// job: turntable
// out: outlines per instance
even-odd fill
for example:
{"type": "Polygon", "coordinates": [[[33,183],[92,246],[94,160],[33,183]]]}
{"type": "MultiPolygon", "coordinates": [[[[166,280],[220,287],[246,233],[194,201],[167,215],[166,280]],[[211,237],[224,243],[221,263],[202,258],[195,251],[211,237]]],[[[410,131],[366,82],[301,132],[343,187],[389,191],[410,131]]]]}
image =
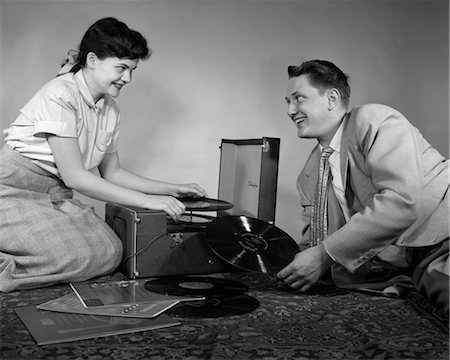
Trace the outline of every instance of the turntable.
{"type": "Polygon", "coordinates": [[[182,225],[188,228],[193,229],[204,230],[209,223],[216,218],[215,216],[207,215],[202,212],[214,212],[228,210],[232,208],[233,204],[225,201],[207,198],[194,198],[186,197],[178,199],[185,205],[186,213],[181,216],[178,224],[182,225]]]}
{"type": "MultiPolygon", "coordinates": [[[[212,245],[205,240],[205,232],[208,226],[221,217],[240,215],[258,219],[273,224],[275,219],[275,205],[277,186],[279,139],[265,137],[260,139],[242,139],[238,140],[222,139],[220,148],[221,154],[218,193],[219,200],[206,198],[180,198],[186,208],[186,212],[177,223],[169,220],[164,212],[124,206],[112,203],[106,203],[106,221],[123,242],[124,254],[120,270],[130,279],[164,276],[207,274],[236,271],[245,268],[243,264],[227,258],[231,250],[222,247],[222,240],[212,245]],[[210,215],[211,211],[215,216],[210,215]]],[[[257,238],[247,234],[244,237],[247,243],[254,242],[257,238]]],[[[245,243],[241,241],[227,245],[237,246],[245,243]]],[[[273,271],[271,264],[268,271],[273,271]]],[[[222,224],[214,222],[215,226],[222,224]]],[[[265,255],[257,253],[258,257],[265,255]]]]}

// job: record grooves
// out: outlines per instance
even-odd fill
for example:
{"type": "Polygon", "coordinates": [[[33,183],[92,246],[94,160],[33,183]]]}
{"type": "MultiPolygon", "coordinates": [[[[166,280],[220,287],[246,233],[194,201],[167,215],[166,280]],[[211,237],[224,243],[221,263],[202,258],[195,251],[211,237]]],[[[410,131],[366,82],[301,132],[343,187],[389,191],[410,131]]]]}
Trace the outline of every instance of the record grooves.
{"type": "Polygon", "coordinates": [[[231,209],[234,205],[230,203],[222,200],[207,198],[187,197],[177,199],[182,202],[185,206],[186,211],[218,211],[231,209]]]}
{"type": "Polygon", "coordinates": [[[169,316],[188,318],[214,318],[227,316],[240,315],[251,312],[252,311],[259,307],[260,303],[256,298],[245,294],[231,297],[219,298],[208,298],[204,301],[190,302],[186,302],[180,303],[166,311],[169,316]]]}
{"type": "Polygon", "coordinates": [[[242,294],[248,290],[248,287],[243,284],[236,281],[211,277],[185,276],[176,276],[172,277],[164,277],[150,280],[145,283],[145,287],[147,290],[168,295],[181,296],[196,296],[208,298],[230,297],[242,294]]]}
{"type": "Polygon", "coordinates": [[[291,262],[296,254],[299,250],[297,243],[285,232],[273,225],[261,220],[243,216],[225,216],[217,218],[209,223],[206,227],[205,232],[205,236],[207,243],[213,252],[225,261],[241,269],[271,274],[275,274],[291,262]]]}

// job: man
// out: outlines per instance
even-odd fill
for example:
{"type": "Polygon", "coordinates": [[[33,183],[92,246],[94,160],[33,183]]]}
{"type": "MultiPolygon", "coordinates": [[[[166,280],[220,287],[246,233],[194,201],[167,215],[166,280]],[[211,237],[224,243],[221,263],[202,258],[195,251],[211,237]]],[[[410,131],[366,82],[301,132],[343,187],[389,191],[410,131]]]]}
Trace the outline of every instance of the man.
{"type": "MultiPolygon", "coordinates": [[[[426,142],[418,130],[399,112],[387,106],[376,104],[367,104],[348,110],[350,91],[347,75],[329,61],[314,60],[288,68],[289,77],[287,91],[288,114],[296,126],[299,138],[314,138],[318,141],[298,178],[297,185],[301,200],[304,223],[302,243],[311,245],[296,255],[293,261],[278,273],[278,278],[299,291],[306,291],[316,282],[330,273],[336,286],[381,290],[393,286],[408,278],[418,290],[448,312],[449,308],[449,170],[448,161],[426,142]],[[321,189],[325,189],[322,206],[316,188],[319,178],[319,165],[322,150],[326,150],[330,170],[329,180],[321,189]]],[[[329,173],[321,168],[320,175],[329,173]]]]}

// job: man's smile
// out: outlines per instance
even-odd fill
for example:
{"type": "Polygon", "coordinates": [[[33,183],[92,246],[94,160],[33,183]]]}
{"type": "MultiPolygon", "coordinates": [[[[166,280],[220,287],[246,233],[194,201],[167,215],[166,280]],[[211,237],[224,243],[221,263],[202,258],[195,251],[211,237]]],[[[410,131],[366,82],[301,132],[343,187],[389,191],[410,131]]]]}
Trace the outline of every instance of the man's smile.
{"type": "Polygon", "coordinates": [[[303,122],[304,121],[305,121],[307,117],[306,116],[302,116],[300,117],[294,118],[293,120],[296,125],[297,126],[301,125],[303,122]]]}

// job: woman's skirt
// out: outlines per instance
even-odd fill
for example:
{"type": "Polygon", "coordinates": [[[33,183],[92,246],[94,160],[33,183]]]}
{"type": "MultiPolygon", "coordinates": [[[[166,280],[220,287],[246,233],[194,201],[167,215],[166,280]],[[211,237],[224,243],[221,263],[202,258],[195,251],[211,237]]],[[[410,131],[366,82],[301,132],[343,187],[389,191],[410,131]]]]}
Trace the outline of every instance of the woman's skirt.
{"type": "Polygon", "coordinates": [[[120,240],[108,225],[94,213],[92,208],[73,198],[73,192],[58,178],[36,165],[29,159],[12,150],[7,144],[0,151],[0,291],[9,292],[17,289],[41,287],[61,282],[73,282],[82,281],[111,272],[119,265],[122,255],[122,245],[120,240]]]}

